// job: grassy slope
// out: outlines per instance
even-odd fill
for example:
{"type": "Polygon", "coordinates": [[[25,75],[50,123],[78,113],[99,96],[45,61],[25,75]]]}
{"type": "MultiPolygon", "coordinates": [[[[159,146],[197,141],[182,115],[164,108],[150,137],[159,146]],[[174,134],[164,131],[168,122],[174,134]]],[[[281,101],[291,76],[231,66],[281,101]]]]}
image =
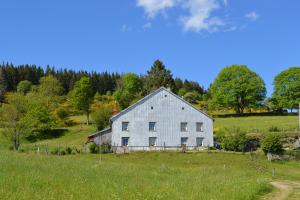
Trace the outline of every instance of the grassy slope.
{"type": "Polygon", "coordinates": [[[258,195],[269,191],[267,180],[269,168],[258,162],[249,161],[249,157],[243,155],[198,153],[194,154],[168,153],[139,153],[127,155],[102,155],[102,161],[98,155],[84,155],[59,157],[55,156],[42,156],[12,153],[13,152],[1,152],[0,157],[0,178],[0,196],[4,199],[228,199],[232,200],[239,199],[255,199],[258,195]]]}
{"type": "Polygon", "coordinates": [[[214,127],[219,129],[226,128],[235,127],[239,127],[248,131],[258,131],[267,132],[270,127],[275,126],[282,130],[288,131],[297,129],[298,127],[298,117],[296,116],[263,116],[263,117],[252,116],[250,117],[246,117],[224,118],[216,118],[215,120],[214,127]]]}
{"type": "Polygon", "coordinates": [[[251,159],[249,155],[222,153],[170,153],[166,152],[160,153],[137,153],[126,155],[117,155],[113,154],[99,155],[51,156],[40,156],[32,154],[24,154],[2,151],[0,155],[0,199],[213,199],[244,200],[257,199],[258,196],[270,191],[269,183],[272,169],[276,168],[276,177],[283,179],[300,180],[300,163],[292,162],[284,164],[267,162],[264,158],[259,157],[251,159]]]}

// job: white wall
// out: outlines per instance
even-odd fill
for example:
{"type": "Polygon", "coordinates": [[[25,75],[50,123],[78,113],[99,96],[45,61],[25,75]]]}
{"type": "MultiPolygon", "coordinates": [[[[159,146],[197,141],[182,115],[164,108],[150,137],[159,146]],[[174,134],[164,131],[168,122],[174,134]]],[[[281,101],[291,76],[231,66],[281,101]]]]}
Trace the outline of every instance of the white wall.
{"type": "Polygon", "coordinates": [[[117,146],[121,146],[121,137],[129,137],[129,146],[149,146],[149,137],[157,137],[157,145],[160,146],[166,145],[167,146],[180,146],[181,142],[181,137],[189,137],[187,146],[196,146],[196,137],[204,137],[204,146],[213,146],[213,120],[209,117],[184,102],[179,98],[163,88],[161,88],[150,97],[152,98],[147,98],[118,116],[112,119],[112,145],[117,146]],[[188,122],[188,132],[180,132],[180,122],[188,122]],[[196,132],[196,122],[203,122],[204,126],[204,132],[196,132]],[[156,132],[149,132],[149,122],[156,122],[156,132]],[[122,122],[129,122],[129,132],[122,131],[122,122]],[[151,110],[151,106],[153,106],[153,110],[151,110]],[[181,110],[183,106],[185,110],[181,110]]]}

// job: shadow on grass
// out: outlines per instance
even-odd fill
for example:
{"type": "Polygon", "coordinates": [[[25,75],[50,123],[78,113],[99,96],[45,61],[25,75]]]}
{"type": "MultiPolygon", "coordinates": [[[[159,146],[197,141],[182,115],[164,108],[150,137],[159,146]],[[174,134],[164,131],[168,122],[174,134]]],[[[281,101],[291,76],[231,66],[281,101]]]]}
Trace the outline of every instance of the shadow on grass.
{"type": "Polygon", "coordinates": [[[33,135],[28,136],[26,139],[30,142],[35,142],[39,140],[43,140],[50,139],[58,138],[64,136],[65,134],[68,130],[66,129],[52,129],[54,130],[50,130],[37,133],[33,135]]]}

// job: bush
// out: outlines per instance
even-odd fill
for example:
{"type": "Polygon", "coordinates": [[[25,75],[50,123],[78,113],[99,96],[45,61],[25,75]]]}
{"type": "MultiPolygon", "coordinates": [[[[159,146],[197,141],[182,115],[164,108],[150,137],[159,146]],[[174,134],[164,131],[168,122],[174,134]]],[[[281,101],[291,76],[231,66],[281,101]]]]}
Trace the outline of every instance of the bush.
{"type": "Polygon", "coordinates": [[[237,128],[235,128],[227,133],[222,139],[221,145],[223,149],[229,151],[233,151],[244,152],[246,149],[247,140],[246,137],[246,133],[237,128]]]}
{"type": "Polygon", "coordinates": [[[53,149],[49,152],[53,155],[58,155],[59,151],[59,148],[55,148],[53,149]]]}
{"type": "Polygon", "coordinates": [[[99,148],[98,145],[95,144],[95,143],[91,143],[93,144],[90,144],[89,148],[89,152],[95,154],[99,152],[99,148]]]}
{"type": "Polygon", "coordinates": [[[67,146],[65,150],[66,154],[71,154],[72,152],[72,148],[68,147],[67,146]]]}
{"type": "Polygon", "coordinates": [[[272,126],[269,128],[269,132],[280,132],[281,130],[276,126],[272,126]]]}
{"type": "Polygon", "coordinates": [[[265,154],[269,153],[276,154],[282,154],[283,150],[283,145],[281,140],[278,134],[276,134],[272,133],[274,134],[269,134],[265,136],[261,142],[261,147],[265,154]]]}
{"type": "Polygon", "coordinates": [[[18,151],[20,153],[25,153],[25,149],[21,148],[19,148],[18,151]]]}

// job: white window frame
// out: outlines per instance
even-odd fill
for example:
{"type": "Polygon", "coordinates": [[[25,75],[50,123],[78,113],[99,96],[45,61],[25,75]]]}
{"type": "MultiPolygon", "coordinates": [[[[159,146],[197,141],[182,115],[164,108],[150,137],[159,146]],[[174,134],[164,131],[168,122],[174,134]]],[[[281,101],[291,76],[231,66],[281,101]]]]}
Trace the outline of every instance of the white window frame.
{"type": "Polygon", "coordinates": [[[204,139],[206,138],[202,137],[197,137],[196,140],[196,146],[199,147],[203,147],[204,145],[204,139]],[[200,140],[201,138],[202,141],[201,145],[198,145],[198,140],[200,140]]]}
{"type": "Polygon", "coordinates": [[[121,145],[124,146],[128,146],[129,144],[130,137],[122,137],[121,140],[121,145]],[[126,138],[127,140],[127,145],[124,145],[124,142],[123,142],[126,138]]]}
{"type": "Polygon", "coordinates": [[[129,122],[122,122],[122,131],[129,131],[129,122]],[[127,125],[126,129],[124,128],[124,124],[128,124],[127,125]]]}
{"type": "Polygon", "coordinates": [[[149,127],[148,127],[150,132],[156,132],[157,128],[156,130],[156,124],[158,123],[154,122],[150,122],[148,123],[149,127]],[[150,128],[153,128],[149,125],[152,124],[153,125],[154,123],[153,129],[150,128]]]}
{"type": "Polygon", "coordinates": [[[204,123],[202,122],[196,122],[196,132],[204,132],[204,123]],[[200,129],[197,128],[199,128],[198,124],[199,126],[200,124],[200,129]]]}
{"type": "Polygon", "coordinates": [[[188,132],[188,123],[186,122],[181,122],[180,125],[180,131],[183,132],[188,132]],[[185,128],[183,128],[183,126],[185,123],[185,128]]]}

